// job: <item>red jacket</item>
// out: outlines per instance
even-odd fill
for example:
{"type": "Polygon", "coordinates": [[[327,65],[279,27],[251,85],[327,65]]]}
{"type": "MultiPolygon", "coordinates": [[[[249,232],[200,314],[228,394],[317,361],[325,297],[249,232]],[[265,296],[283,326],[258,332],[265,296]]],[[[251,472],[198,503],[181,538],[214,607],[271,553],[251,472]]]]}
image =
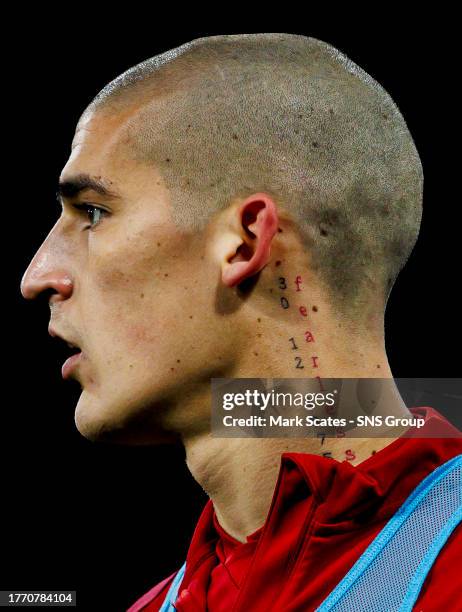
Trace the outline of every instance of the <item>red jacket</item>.
{"type": "MultiPolygon", "coordinates": [[[[427,438],[401,437],[355,467],[347,460],[342,462],[308,453],[283,453],[278,478],[268,516],[263,526],[241,543],[226,533],[217,522],[211,500],[207,502],[197,524],[186,558],[186,570],[175,605],[178,612],[197,612],[207,610],[214,612],[311,612],[317,608],[346,574],[382,528],[420,482],[437,467],[462,452],[462,435],[431,408],[413,409],[413,413],[425,415],[425,426],[419,430],[420,435],[449,435],[455,437],[427,438]]],[[[421,612],[462,610],[461,562],[462,558],[462,532],[460,524],[452,534],[437,558],[424,584],[413,610],[421,612]]],[[[176,572],[152,589],[131,606],[128,612],[153,612],[159,610],[176,572]]]]}

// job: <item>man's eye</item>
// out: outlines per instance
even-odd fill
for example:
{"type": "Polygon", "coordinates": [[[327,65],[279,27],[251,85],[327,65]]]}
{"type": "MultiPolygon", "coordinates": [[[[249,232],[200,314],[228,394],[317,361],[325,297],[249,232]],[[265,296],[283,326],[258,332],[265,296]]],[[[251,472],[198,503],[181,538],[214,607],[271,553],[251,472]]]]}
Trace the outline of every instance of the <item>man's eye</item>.
{"type": "Polygon", "coordinates": [[[82,203],[84,204],[74,204],[74,208],[84,211],[87,215],[90,225],[89,227],[93,227],[100,223],[102,217],[108,212],[103,209],[90,204],[82,203]]]}

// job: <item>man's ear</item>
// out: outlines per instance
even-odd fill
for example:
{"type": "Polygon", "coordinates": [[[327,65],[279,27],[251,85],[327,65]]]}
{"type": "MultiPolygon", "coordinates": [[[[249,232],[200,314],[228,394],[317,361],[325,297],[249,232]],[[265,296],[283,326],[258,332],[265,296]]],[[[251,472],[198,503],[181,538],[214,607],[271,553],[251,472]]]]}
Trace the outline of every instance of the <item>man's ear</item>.
{"type": "Polygon", "coordinates": [[[272,240],[277,231],[279,222],[276,207],[273,201],[267,194],[257,193],[245,199],[239,206],[236,213],[237,217],[234,221],[236,229],[236,246],[233,246],[233,251],[222,264],[222,282],[227,286],[232,287],[238,284],[259,272],[269,261],[272,240]]]}

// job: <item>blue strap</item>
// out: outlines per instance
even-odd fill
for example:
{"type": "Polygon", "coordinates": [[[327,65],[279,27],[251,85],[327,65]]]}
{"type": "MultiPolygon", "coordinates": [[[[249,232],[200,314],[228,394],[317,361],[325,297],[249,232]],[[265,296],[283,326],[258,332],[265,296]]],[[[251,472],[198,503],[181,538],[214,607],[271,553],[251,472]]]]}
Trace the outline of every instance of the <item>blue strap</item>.
{"type": "Polygon", "coordinates": [[[358,609],[379,612],[383,610],[405,612],[411,610],[422,587],[423,583],[439,552],[455,528],[462,519],[462,455],[460,454],[436,469],[422,481],[371,544],[343,579],[320,606],[316,612],[340,612],[358,609]]]}
{"type": "Polygon", "coordinates": [[[177,598],[179,588],[185,573],[186,567],[186,561],[178,571],[174,578],[164,601],[158,612],[174,612],[175,608],[173,604],[177,598]]]}
{"type": "Polygon", "coordinates": [[[430,570],[437,556],[454,529],[462,520],[462,506],[456,510],[440,533],[432,543],[426,555],[419,566],[410,583],[407,593],[400,609],[400,612],[405,612],[412,609],[417,599],[426,577],[430,570]]]}

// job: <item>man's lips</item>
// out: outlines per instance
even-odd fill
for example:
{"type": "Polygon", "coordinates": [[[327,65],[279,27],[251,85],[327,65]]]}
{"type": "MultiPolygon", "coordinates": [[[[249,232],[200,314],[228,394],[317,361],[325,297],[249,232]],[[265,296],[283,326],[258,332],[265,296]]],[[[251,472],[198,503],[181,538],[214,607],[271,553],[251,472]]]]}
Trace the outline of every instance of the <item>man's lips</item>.
{"type": "Polygon", "coordinates": [[[61,374],[62,372],[62,378],[65,380],[70,377],[73,371],[77,366],[82,356],[82,352],[80,351],[67,359],[64,363],[62,367],[61,374]]]}
{"type": "Polygon", "coordinates": [[[66,343],[69,348],[74,351],[74,354],[67,358],[63,365],[61,370],[63,379],[66,379],[70,377],[73,371],[77,366],[83,354],[79,346],[74,343],[69,341],[65,336],[60,334],[53,328],[49,325],[48,331],[50,336],[59,338],[61,340],[66,343]]]}

